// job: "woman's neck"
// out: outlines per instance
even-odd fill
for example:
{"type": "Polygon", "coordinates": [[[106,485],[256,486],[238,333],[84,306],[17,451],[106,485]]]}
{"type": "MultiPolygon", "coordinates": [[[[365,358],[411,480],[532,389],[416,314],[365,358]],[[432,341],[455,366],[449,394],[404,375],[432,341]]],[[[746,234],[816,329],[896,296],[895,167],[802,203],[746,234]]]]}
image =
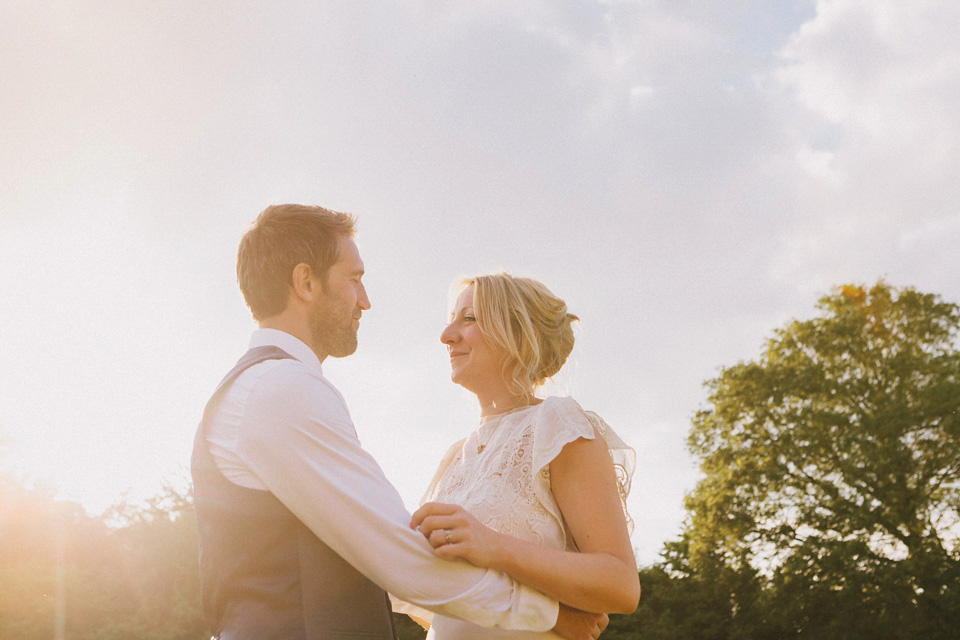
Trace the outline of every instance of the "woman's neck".
{"type": "Polygon", "coordinates": [[[481,412],[481,418],[504,413],[523,407],[538,403],[539,401],[532,393],[519,395],[505,391],[501,393],[483,396],[478,394],[478,400],[480,404],[481,412]]]}

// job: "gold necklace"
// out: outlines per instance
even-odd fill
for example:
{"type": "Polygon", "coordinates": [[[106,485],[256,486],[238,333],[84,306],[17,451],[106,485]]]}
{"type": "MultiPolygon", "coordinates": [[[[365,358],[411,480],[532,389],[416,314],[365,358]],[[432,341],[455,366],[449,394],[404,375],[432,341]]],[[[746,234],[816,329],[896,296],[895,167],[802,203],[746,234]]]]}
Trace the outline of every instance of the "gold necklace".
{"type": "MultiPolygon", "coordinates": [[[[503,412],[482,417],[480,423],[482,427],[492,420],[501,418],[505,416],[529,407],[533,404],[524,404],[512,408],[503,412]]],[[[478,430],[477,435],[478,446],[477,447],[477,454],[479,455],[485,450],[487,443],[480,443],[480,435],[478,430]]]]}

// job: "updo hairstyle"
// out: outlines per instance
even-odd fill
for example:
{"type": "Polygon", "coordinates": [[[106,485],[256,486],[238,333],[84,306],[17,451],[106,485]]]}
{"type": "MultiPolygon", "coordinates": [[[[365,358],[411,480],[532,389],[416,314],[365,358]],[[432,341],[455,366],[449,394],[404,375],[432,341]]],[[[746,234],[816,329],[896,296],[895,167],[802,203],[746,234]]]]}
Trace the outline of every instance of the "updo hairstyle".
{"type": "Polygon", "coordinates": [[[474,277],[461,281],[460,291],[472,285],[474,289],[473,304],[478,327],[490,343],[501,347],[505,353],[500,370],[511,391],[523,395],[532,395],[533,391],[562,368],[574,346],[573,321],[579,321],[578,317],[567,312],[566,303],[555,295],[543,284],[536,280],[500,273],[474,277]]]}

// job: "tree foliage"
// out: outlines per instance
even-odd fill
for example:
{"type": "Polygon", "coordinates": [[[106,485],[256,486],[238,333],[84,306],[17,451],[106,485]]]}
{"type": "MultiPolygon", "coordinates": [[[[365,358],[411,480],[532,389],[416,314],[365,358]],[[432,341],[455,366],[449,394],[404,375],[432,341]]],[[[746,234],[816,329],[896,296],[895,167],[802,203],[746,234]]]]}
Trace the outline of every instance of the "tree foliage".
{"type": "Polygon", "coordinates": [[[742,575],[755,573],[765,581],[769,608],[780,612],[780,621],[765,628],[820,638],[950,637],[957,629],[960,580],[960,357],[957,345],[960,316],[958,306],[909,288],[896,291],[882,282],[869,289],[849,285],[820,300],[818,318],[792,322],[775,334],[758,360],[728,367],[709,383],[709,406],[696,413],[688,444],[700,460],[704,477],[688,498],[687,562],[695,573],[722,566],[742,575]]]}
{"type": "MultiPolygon", "coordinates": [[[[77,504],[55,500],[49,492],[26,487],[0,474],[0,640],[49,640],[56,637],[77,640],[205,640],[211,636],[202,617],[198,576],[196,523],[191,495],[169,487],[143,504],[119,503],[98,517],[91,517],[77,504]]],[[[422,640],[426,633],[406,616],[395,614],[399,640],[422,640]]]]}
{"type": "Polygon", "coordinates": [[[197,640],[210,637],[200,615],[196,552],[196,535],[191,498],[170,488],[143,506],[122,504],[100,517],[89,517],[79,505],[55,500],[45,491],[28,489],[6,478],[0,480],[0,638],[27,640],[63,637],[81,640],[108,640],[134,638],[149,640],[197,640]]]}
{"type": "Polygon", "coordinates": [[[641,570],[640,578],[643,591],[638,610],[633,616],[638,635],[626,637],[648,640],[724,640],[756,637],[750,621],[763,619],[763,593],[754,571],[738,570],[713,561],[702,562],[697,570],[689,562],[690,540],[685,536],[678,540],[666,544],[662,555],[663,561],[655,566],[641,570]]]}

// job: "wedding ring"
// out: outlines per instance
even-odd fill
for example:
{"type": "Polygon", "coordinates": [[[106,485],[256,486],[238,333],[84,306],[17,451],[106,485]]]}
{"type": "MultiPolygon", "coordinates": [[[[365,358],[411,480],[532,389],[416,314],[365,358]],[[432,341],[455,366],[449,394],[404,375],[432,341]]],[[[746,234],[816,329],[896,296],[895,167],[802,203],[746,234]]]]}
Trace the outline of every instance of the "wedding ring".
{"type": "Polygon", "coordinates": [[[452,535],[450,530],[444,530],[445,542],[446,544],[450,544],[452,541],[452,535]]]}

